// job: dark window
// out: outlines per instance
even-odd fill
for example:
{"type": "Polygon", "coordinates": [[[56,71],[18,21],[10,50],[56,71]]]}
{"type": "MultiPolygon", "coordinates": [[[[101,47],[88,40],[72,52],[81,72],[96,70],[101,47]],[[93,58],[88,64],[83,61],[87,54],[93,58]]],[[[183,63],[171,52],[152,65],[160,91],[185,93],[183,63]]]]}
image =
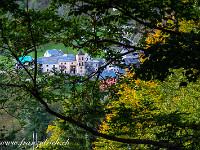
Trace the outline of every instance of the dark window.
{"type": "Polygon", "coordinates": [[[81,63],[79,63],[79,66],[81,66],[81,63]]]}
{"type": "Polygon", "coordinates": [[[61,64],[63,64],[62,62],[61,64]]]}
{"type": "Polygon", "coordinates": [[[82,57],[82,60],[84,60],[84,57],[82,57]]]}
{"type": "Polygon", "coordinates": [[[45,66],[48,67],[48,65],[45,66]]]}
{"type": "Polygon", "coordinates": [[[65,62],[65,64],[66,64],[66,63],[65,62]]]}
{"type": "Polygon", "coordinates": [[[82,61],[82,66],[84,66],[84,63],[82,61]]]}

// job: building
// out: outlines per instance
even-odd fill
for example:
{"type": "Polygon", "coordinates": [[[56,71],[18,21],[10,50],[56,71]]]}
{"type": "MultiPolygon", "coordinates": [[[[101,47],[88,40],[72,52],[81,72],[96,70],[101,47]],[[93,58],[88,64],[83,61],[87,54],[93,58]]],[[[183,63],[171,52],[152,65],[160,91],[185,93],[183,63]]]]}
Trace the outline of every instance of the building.
{"type": "MultiPolygon", "coordinates": [[[[85,54],[80,50],[75,56],[72,54],[65,54],[60,50],[52,49],[54,50],[47,50],[44,54],[44,56],[37,59],[37,61],[39,65],[39,69],[38,69],[40,73],[45,73],[49,72],[56,71],[63,73],[68,73],[74,75],[85,75],[94,73],[98,71],[100,67],[104,66],[107,63],[106,60],[101,58],[97,59],[91,58],[87,53],[85,54]]],[[[100,70],[101,76],[102,77],[104,78],[116,76],[125,72],[123,68],[120,66],[124,66],[124,68],[130,68],[135,65],[137,68],[140,64],[140,62],[138,53],[133,53],[130,55],[128,55],[122,58],[123,61],[120,64],[113,62],[105,67],[103,70],[100,70]]],[[[33,59],[29,56],[23,56],[25,57],[20,57],[19,60],[23,65],[28,67],[32,66],[33,59]]],[[[19,69],[23,69],[19,62],[16,61],[16,68],[19,69]]]]}
{"type": "Polygon", "coordinates": [[[19,70],[17,69],[23,69],[23,66],[27,68],[31,66],[32,66],[32,64],[33,60],[31,56],[21,56],[23,57],[19,57],[19,61],[21,62],[19,62],[16,60],[15,59],[16,65],[15,69],[19,70]]]}
{"type": "Polygon", "coordinates": [[[54,50],[48,50],[44,53],[44,57],[48,57],[57,56],[61,56],[65,54],[63,53],[62,50],[57,51],[59,50],[56,49],[52,49],[54,50]]]}
{"type": "Polygon", "coordinates": [[[45,56],[37,59],[39,60],[37,60],[40,67],[39,69],[41,73],[48,72],[55,70],[55,71],[59,71],[62,73],[76,74],[80,75],[84,75],[85,73],[85,54],[81,51],[80,51],[76,54],[76,58],[73,54],[65,54],[61,51],[59,51],[55,49],[51,50],[47,50],[44,55],[45,56]]]}

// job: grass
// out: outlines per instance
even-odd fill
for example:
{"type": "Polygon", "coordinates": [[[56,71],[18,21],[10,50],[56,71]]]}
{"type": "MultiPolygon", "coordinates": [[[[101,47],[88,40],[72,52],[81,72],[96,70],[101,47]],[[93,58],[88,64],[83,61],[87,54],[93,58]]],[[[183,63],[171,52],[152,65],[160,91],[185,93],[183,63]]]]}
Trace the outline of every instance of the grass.
{"type": "MultiPolygon", "coordinates": [[[[48,43],[44,45],[39,46],[38,50],[38,54],[37,57],[40,58],[38,57],[43,57],[45,52],[48,50],[56,49],[58,50],[62,49],[63,53],[67,54],[68,53],[73,53],[75,55],[77,54],[79,50],[78,49],[74,49],[74,50],[70,47],[65,47],[64,44],[60,43],[56,44],[56,43],[51,42],[49,43],[48,43]]],[[[34,59],[35,55],[34,57],[34,52],[30,52],[32,53],[29,53],[29,56],[33,57],[34,59]]],[[[86,53],[85,51],[81,49],[82,52],[85,53],[86,53]]]]}
{"type": "Polygon", "coordinates": [[[20,124],[18,120],[7,113],[3,110],[0,111],[0,117],[1,115],[0,120],[0,129],[1,129],[5,126],[6,133],[7,132],[12,130],[16,130],[21,128],[20,124]]]}
{"type": "MultiPolygon", "coordinates": [[[[56,43],[58,44],[51,42],[49,43],[48,43],[44,45],[39,46],[38,49],[38,53],[37,57],[40,58],[38,57],[43,57],[45,52],[48,50],[56,49],[59,50],[63,49],[62,50],[64,54],[66,54],[71,53],[75,55],[80,51],[78,50],[81,50],[84,54],[87,53],[86,51],[82,49],[73,49],[70,47],[65,47],[64,44],[60,43],[56,43]]],[[[35,58],[34,53],[35,52],[32,52],[27,55],[30,56],[33,58],[35,58]]],[[[102,52],[100,57],[103,57],[105,54],[106,53],[102,52]]],[[[99,55],[95,57],[95,58],[99,58],[99,55]]]]}

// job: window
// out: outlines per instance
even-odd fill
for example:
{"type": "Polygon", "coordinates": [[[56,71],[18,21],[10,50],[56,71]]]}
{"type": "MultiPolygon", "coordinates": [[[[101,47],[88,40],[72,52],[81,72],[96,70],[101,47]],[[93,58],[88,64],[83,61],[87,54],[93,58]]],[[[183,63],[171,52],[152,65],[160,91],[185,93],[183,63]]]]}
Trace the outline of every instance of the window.
{"type": "Polygon", "coordinates": [[[65,62],[65,64],[66,64],[66,63],[65,62]]]}
{"type": "Polygon", "coordinates": [[[82,69],[80,72],[82,73],[82,69]]]}
{"type": "Polygon", "coordinates": [[[45,66],[48,67],[48,65],[45,66]]]}
{"type": "Polygon", "coordinates": [[[81,58],[79,56],[79,60],[81,60],[81,58]]]}
{"type": "Polygon", "coordinates": [[[47,68],[47,73],[49,71],[47,68]]]}
{"type": "Polygon", "coordinates": [[[73,64],[73,63],[74,62],[70,63],[73,64]]]}
{"type": "Polygon", "coordinates": [[[84,63],[82,61],[82,66],[84,66],[84,63]]]}
{"type": "Polygon", "coordinates": [[[55,65],[52,66],[55,68],[55,65]]]}
{"type": "Polygon", "coordinates": [[[84,60],[84,57],[82,57],[82,60],[84,60]]]}
{"type": "Polygon", "coordinates": [[[79,68],[82,69],[82,67],[79,68]]]}
{"type": "Polygon", "coordinates": [[[66,74],[66,71],[65,72],[66,74]]]}
{"type": "Polygon", "coordinates": [[[61,64],[63,64],[62,62],[61,64]]]}
{"type": "Polygon", "coordinates": [[[81,66],[81,63],[79,63],[79,66],[81,66]]]}

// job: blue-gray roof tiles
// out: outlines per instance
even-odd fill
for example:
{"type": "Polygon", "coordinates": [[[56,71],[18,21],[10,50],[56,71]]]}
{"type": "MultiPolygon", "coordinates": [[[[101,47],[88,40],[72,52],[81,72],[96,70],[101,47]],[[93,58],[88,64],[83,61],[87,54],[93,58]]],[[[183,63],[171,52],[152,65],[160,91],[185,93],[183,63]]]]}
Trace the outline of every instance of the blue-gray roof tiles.
{"type": "Polygon", "coordinates": [[[63,62],[68,61],[75,61],[75,56],[72,54],[68,54],[63,56],[58,57],[58,62],[59,62],[63,61],[61,62],[65,61],[63,62]]]}
{"type": "Polygon", "coordinates": [[[100,79],[102,79],[103,77],[103,79],[116,77],[116,75],[114,71],[113,70],[109,70],[108,72],[108,70],[104,70],[100,75],[100,79]]]}
{"type": "Polygon", "coordinates": [[[136,59],[134,58],[124,58],[125,64],[127,65],[132,64],[136,64],[140,62],[140,61],[137,57],[136,59]]]}
{"type": "Polygon", "coordinates": [[[39,58],[37,58],[37,62],[40,64],[42,64],[42,59],[43,57],[39,58]]]}
{"type": "Polygon", "coordinates": [[[41,64],[57,64],[58,62],[58,57],[54,56],[52,57],[42,57],[37,59],[37,62],[41,64]]]}
{"type": "Polygon", "coordinates": [[[118,72],[120,74],[126,74],[126,70],[124,69],[119,69],[118,72]]]}
{"type": "Polygon", "coordinates": [[[58,62],[65,61],[75,61],[75,56],[72,54],[68,54],[63,56],[58,56],[44,57],[38,58],[37,61],[39,64],[58,64],[58,62]]]}

